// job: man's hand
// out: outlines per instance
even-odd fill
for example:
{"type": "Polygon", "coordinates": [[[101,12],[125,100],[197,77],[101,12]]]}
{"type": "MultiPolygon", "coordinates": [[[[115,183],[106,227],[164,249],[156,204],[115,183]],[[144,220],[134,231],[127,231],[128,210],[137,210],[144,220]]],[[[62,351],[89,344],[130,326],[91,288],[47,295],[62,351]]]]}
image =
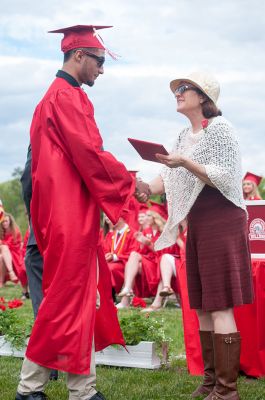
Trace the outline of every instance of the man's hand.
{"type": "Polygon", "coordinates": [[[111,253],[106,253],[105,255],[105,259],[107,262],[111,262],[113,259],[113,254],[111,253]]]}
{"type": "Polygon", "coordinates": [[[151,194],[151,192],[150,188],[148,184],[137,179],[136,182],[136,186],[135,195],[136,199],[140,202],[147,202],[151,194]]]}

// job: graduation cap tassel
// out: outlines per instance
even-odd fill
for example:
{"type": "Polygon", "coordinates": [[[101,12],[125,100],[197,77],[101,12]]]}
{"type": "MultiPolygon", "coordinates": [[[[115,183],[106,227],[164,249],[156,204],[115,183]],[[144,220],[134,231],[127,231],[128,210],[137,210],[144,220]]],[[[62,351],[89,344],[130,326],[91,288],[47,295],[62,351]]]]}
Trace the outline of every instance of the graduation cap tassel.
{"type": "Polygon", "coordinates": [[[94,34],[92,35],[96,36],[96,37],[101,44],[109,55],[110,55],[110,57],[114,59],[115,60],[116,60],[121,57],[121,56],[109,50],[105,45],[102,39],[95,28],[93,28],[94,34]]]}

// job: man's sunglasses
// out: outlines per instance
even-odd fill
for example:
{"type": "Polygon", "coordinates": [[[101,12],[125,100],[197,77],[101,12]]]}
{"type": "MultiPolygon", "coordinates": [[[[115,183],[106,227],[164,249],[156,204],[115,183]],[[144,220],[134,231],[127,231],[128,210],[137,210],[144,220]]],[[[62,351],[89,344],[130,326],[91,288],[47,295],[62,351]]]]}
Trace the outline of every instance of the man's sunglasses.
{"type": "Polygon", "coordinates": [[[201,93],[201,91],[197,88],[191,85],[187,84],[183,84],[179,86],[178,86],[175,91],[174,94],[177,95],[182,95],[185,91],[189,90],[193,90],[197,92],[197,93],[201,93]]]}
{"type": "Polygon", "coordinates": [[[83,51],[83,53],[89,57],[93,58],[97,61],[97,65],[100,69],[102,67],[105,61],[105,57],[102,56],[102,57],[96,55],[87,51],[83,51]]]}

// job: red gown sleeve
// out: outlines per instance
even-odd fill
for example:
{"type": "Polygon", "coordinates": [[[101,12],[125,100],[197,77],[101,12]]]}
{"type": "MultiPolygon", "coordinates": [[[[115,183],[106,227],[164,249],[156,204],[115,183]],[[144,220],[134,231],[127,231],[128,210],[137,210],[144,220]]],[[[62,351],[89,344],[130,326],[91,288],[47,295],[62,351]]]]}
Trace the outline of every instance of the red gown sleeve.
{"type": "Polygon", "coordinates": [[[99,206],[107,215],[113,223],[117,222],[124,205],[133,194],[135,190],[135,184],[133,179],[122,163],[118,162],[111,153],[102,150],[102,140],[94,118],[94,111],[93,106],[87,97],[84,91],[78,88],[69,88],[71,89],[60,90],[49,103],[50,107],[47,111],[49,115],[48,120],[49,131],[52,140],[62,147],[76,167],[89,191],[96,201],[99,206]]]}

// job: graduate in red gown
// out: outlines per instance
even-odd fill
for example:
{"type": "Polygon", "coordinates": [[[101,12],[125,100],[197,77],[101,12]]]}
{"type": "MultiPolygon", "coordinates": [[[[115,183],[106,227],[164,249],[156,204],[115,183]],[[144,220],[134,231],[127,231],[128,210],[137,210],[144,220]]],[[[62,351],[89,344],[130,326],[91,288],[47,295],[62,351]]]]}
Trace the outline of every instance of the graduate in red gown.
{"type": "Polygon", "coordinates": [[[186,221],[182,221],[179,226],[178,233],[175,244],[158,252],[158,271],[159,283],[157,289],[155,298],[150,306],[142,310],[144,312],[151,312],[160,310],[162,306],[165,306],[167,297],[175,294],[177,297],[177,301],[176,305],[180,308],[179,299],[179,289],[178,270],[182,259],[185,246],[185,241],[186,221]]]}
{"type": "Polygon", "coordinates": [[[16,283],[20,281],[22,287],[23,297],[27,293],[28,295],[28,285],[26,271],[22,251],[23,242],[21,233],[15,221],[13,216],[11,214],[5,213],[4,217],[1,223],[1,229],[0,238],[1,242],[0,247],[1,262],[0,266],[1,270],[1,280],[0,284],[3,285],[6,280],[10,280],[16,283]]]}
{"type": "Polygon", "coordinates": [[[259,192],[258,187],[262,179],[262,177],[254,174],[250,172],[247,172],[244,177],[243,180],[242,184],[243,190],[244,199],[247,200],[260,200],[262,199],[259,192]]]}
{"type": "Polygon", "coordinates": [[[124,273],[125,265],[129,258],[130,254],[136,246],[135,231],[125,222],[123,218],[119,218],[118,222],[113,226],[113,231],[109,231],[106,235],[102,244],[105,255],[106,260],[111,273],[112,282],[112,286],[115,290],[116,293],[119,293],[122,287],[124,280],[124,273]]]}
{"type": "MultiPolygon", "coordinates": [[[[50,368],[68,372],[67,384],[70,392],[70,398],[80,396],[96,399],[104,399],[103,395],[97,394],[94,385],[89,384],[93,366],[93,340],[97,351],[113,343],[124,344],[111,294],[111,286],[110,275],[101,246],[98,245],[100,224],[100,208],[106,213],[113,223],[117,222],[124,206],[135,191],[134,181],[124,166],[108,152],[103,150],[103,142],[94,118],[94,108],[85,91],[81,89],[81,84],[93,85],[97,77],[104,73],[105,48],[96,28],[104,28],[91,26],[77,26],[53,31],[64,34],[62,41],[62,50],[64,54],[64,64],[41,101],[35,109],[30,131],[32,154],[32,192],[31,211],[32,223],[38,247],[43,257],[43,298],[33,328],[22,369],[16,400],[45,399],[43,389],[49,378],[50,368]],[[33,377],[38,379],[38,394],[34,386],[33,377]]],[[[143,184],[139,183],[136,187],[141,194],[143,184]]]]}
{"type": "Polygon", "coordinates": [[[130,303],[130,298],[136,293],[137,296],[144,297],[150,297],[155,295],[159,281],[159,278],[157,274],[157,268],[158,256],[154,249],[154,243],[158,238],[165,224],[167,215],[165,205],[152,202],[152,204],[146,213],[146,221],[150,225],[141,232],[137,232],[135,236],[138,243],[136,250],[132,252],[126,265],[125,270],[125,274],[124,287],[118,296],[121,297],[121,301],[117,306],[117,308],[128,308],[130,303]]]}

